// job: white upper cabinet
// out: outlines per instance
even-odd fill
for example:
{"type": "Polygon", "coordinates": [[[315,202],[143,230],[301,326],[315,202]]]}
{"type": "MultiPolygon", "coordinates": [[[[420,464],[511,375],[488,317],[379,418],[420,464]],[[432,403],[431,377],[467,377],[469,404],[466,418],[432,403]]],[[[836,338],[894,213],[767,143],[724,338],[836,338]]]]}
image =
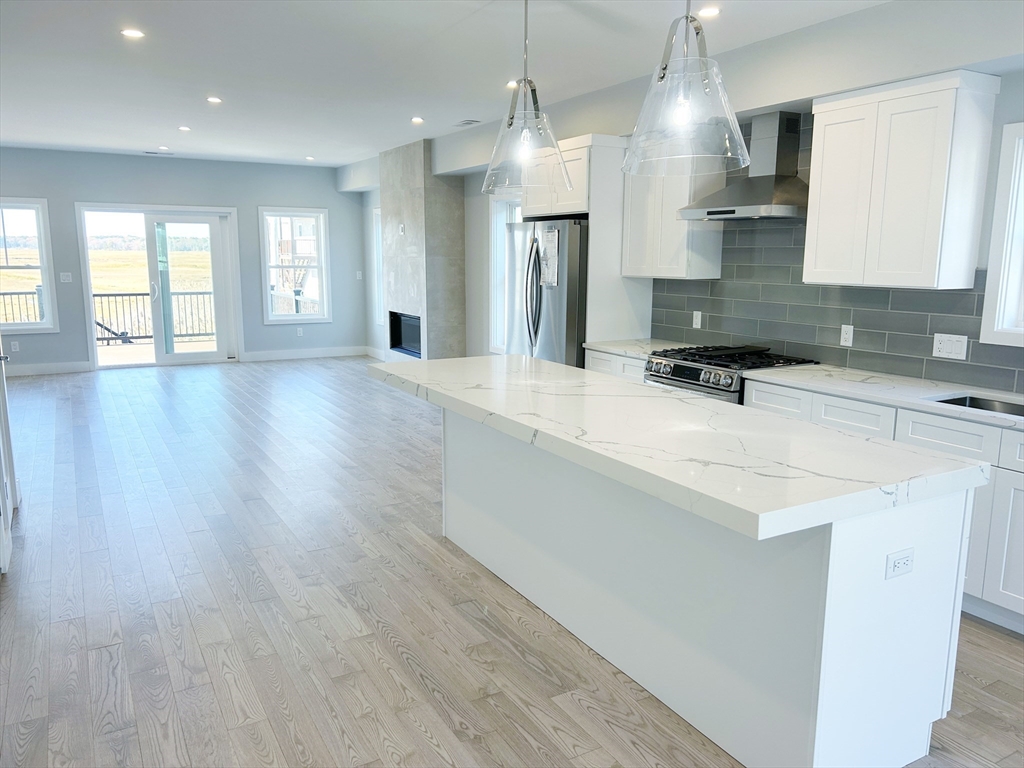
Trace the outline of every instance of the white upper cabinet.
{"type": "Polygon", "coordinates": [[[954,72],[815,100],[806,247],[803,279],[808,283],[930,288],[970,288],[974,284],[995,97],[999,89],[999,78],[967,72],[954,72]]]}
{"type": "Polygon", "coordinates": [[[559,214],[586,213],[589,209],[589,148],[585,146],[567,149],[560,144],[560,150],[573,188],[569,190],[566,186],[563,176],[553,155],[531,161],[528,172],[540,178],[544,186],[530,187],[522,196],[522,216],[537,216],[559,214]]]}
{"type": "Polygon", "coordinates": [[[622,254],[622,275],[629,277],[652,277],[682,279],[712,279],[721,277],[722,222],[683,221],[677,216],[680,208],[725,186],[725,174],[656,177],[650,176],[635,176],[627,174],[625,178],[622,254]]]}

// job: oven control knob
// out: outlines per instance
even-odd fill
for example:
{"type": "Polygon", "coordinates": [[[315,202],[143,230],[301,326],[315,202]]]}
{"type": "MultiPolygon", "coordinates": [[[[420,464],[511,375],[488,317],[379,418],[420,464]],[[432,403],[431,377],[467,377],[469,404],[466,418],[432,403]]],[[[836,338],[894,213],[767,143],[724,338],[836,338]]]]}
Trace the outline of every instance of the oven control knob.
{"type": "Polygon", "coordinates": [[[645,365],[645,372],[651,372],[653,367],[653,363],[649,360],[648,360],[645,365]]]}
{"type": "Polygon", "coordinates": [[[672,370],[672,365],[668,363],[663,363],[662,366],[661,372],[665,375],[671,374],[672,370]]]}
{"type": "Polygon", "coordinates": [[[723,374],[721,380],[721,386],[727,388],[731,387],[734,381],[733,375],[729,374],[723,374]]]}
{"type": "Polygon", "coordinates": [[[711,372],[707,370],[703,370],[701,374],[700,379],[701,383],[709,383],[711,380],[711,372]]]}
{"type": "Polygon", "coordinates": [[[714,385],[720,385],[722,376],[719,372],[715,372],[712,377],[711,382],[714,385]]]}

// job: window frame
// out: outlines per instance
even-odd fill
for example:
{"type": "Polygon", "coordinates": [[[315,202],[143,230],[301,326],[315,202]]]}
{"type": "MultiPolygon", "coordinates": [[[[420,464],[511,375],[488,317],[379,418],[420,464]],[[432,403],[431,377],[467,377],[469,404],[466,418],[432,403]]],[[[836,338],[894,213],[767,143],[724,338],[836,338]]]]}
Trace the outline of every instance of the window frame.
{"type": "Polygon", "coordinates": [[[1010,242],[1014,227],[1024,226],[1024,194],[1018,198],[1014,195],[1015,185],[1024,185],[1024,122],[1005,124],[1002,133],[986,283],[980,338],[981,343],[1018,347],[1024,347],[1024,328],[1012,328],[998,327],[1006,309],[1006,292],[1015,286],[1023,292],[1016,300],[1024,305],[1024,288],[1020,279],[1024,272],[1024,251],[1015,255],[1021,262],[1014,264],[1010,258],[1010,242]]]}
{"type": "Polygon", "coordinates": [[[489,349],[492,354],[505,354],[505,327],[506,315],[505,311],[506,289],[506,228],[508,223],[517,223],[522,221],[522,201],[518,198],[500,198],[491,198],[490,205],[489,301],[489,342],[489,349]],[[519,209],[518,216],[510,215],[515,207],[519,209]]]}
{"type": "Polygon", "coordinates": [[[328,210],[324,208],[315,208],[268,206],[259,206],[258,210],[262,272],[261,281],[262,285],[264,325],[275,325],[321,323],[332,323],[332,311],[329,249],[327,245],[328,235],[328,210]],[[272,312],[270,293],[270,272],[271,268],[267,224],[267,216],[307,217],[317,219],[317,238],[318,268],[321,279],[321,312],[302,314],[276,314],[272,312]]]}
{"type": "Polygon", "coordinates": [[[372,231],[374,243],[373,249],[374,263],[374,312],[376,324],[381,326],[385,324],[386,317],[384,291],[383,242],[382,227],[382,214],[380,206],[372,209],[372,231]]]}
{"type": "Polygon", "coordinates": [[[0,197],[0,208],[11,208],[34,209],[36,216],[40,256],[40,270],[42,279],[45,305],[49,319],[38,323],[0,323],[0,330],[6,335],[45,333],[59,333],[59,316],[56,293],[56,283],[51,244],[47,199],[42,198],[0,197]]]}

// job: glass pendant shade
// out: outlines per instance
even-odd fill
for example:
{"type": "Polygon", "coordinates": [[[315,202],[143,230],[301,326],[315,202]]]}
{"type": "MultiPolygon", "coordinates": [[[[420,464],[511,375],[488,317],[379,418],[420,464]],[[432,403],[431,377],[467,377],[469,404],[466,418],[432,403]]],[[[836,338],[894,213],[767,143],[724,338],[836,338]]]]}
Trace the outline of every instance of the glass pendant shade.
{"type": "Polygon", "coordinates": [[[721,173],[745,167],[751,162],[737,120],[730,105],[717,62],[707,58],[702,29],[696,18],[685,16],[673,23],[662,62],[651,82],[626,154],[623,170],[629,174],[659,176],[721,173]],[[694,26],[701,56],[689,58],[685,57],[670,59],[679,21],[694,26]]]}
{"type": "Polygon", "coordinates": [[[502,121],[482,189],[483,193],[517,195],[531,188],[553,188],[556,182],[571,190],[572,186],[547,115],[539,109],[535,88],[531,80],[525,79],[517,82],[509,115],[502,121]],[[519,104],[521,92],[523,104],[519,104]]]}

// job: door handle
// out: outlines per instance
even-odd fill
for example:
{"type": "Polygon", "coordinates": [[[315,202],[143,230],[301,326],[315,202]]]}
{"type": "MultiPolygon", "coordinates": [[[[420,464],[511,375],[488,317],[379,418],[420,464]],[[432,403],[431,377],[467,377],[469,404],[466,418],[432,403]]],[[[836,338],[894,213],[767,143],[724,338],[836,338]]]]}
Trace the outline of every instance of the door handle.
{"type": "Polygon", "coordinates": [[[151,291],[150,293],[152,301],[156,301],[159,297],[160,293],[159,292],[159,285],[155,282],[151,282],[151,291]]]}
{"type": "Polygon", "coordinates": [[[9,355],[3,354],[4,355],[0,355],[0,363],[5,363],[9,361],[10,359],[9,355]]]}
{"type": "Polygon", "coordinates": [[[532,285],[534,269],[534,264],[537,248],[537,241],[533,238],[530,245],[528,258],[526,267],[524,285],[524,300],[528,334],[531,351],[535,348],[537,343],[534,320],[534,303],[535,297],[532,285]]]}
{"type": "Polygon", "coordinates": [[[541,289],[541,263],[540,248],[538,244],[537,252],[537,256],[534,261],[534,268],[532,272],[533,290],[534,297],[533,304],[533,316],[531,319],[533,326],[533,332],[535,347],[539,342],[539,334],[542,309],[541,305],[543,293],[541,289]]]}

